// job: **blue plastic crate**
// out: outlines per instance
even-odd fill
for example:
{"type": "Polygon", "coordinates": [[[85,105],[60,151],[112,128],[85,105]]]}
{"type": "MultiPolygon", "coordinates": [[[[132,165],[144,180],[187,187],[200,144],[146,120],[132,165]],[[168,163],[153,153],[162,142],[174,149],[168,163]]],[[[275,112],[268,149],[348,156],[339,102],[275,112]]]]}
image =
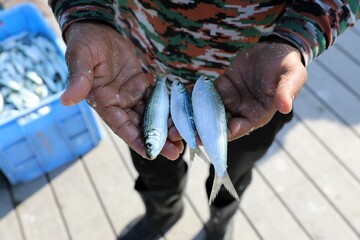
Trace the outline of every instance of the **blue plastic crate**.
{"type": "MultiPolygon", "coordinates": [[[[60,100],[61,93],[59,93],[43,100],[40,105],[33,109],[29,109],[20,113],[19,115],[0,123],[0,169],[12,184],[24,183],[51,171],[60,166],[77,159],[86,153],[99,143],[102,137],[102,134],[93,111],[84,100],[75,106],[67,107],[61,105],[60,100]]],[[[46,37],[54,43],[58,49],[59,53],[64,57],[64,49],[60,40],[52,30],[34,4],[26,3],[5,11],[0,11],[0,41],[23,32],[37,33],[46,37]]]]}
{"type": "Polygon", "coordinates": [[[63,44],[61,39],[59,39],[51,27],[46,21],[41,13],[34,4],[30,3],[23,3],[9,9],[0,11],[0,41],[12,36],[25,32],[36,33],[46,37],[54,43],[58,49],[59,54],[63,54],[63,44]]]}

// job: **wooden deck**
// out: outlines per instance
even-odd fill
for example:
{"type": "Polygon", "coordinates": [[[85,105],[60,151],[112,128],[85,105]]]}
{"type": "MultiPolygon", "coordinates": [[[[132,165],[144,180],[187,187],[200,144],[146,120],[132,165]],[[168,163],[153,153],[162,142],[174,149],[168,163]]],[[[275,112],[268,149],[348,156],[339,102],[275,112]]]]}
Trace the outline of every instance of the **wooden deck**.
{"type": "MultiPolygon", "coordinates": [[[[295,105],[295,117],[280,133],[267,154],[256,166],[252,183],[246,193],[236,215],[234,239],[253,240],[265,239],[274,240],[304,239],[345,240],[360,240],[360,43],[360,24],[348,31],[340,38],[335,46],[310,65],[308,82],[296,100],[295,105]]],[[[82,158],[30,183],[11,187],[4,179],[0,179],[0,240],[114,240],[128,222],[145,211],[137,193],[133,190],[134,180],[137,175],[132,165],[127,146],[104,126],[104,138],[98,146],[82,158]]],[[[197,159],[190,170],[185,197],[186,208],[184,216],[163,238],[170,240],[181,240],[194,239],[209,216],[204,184],[207,173],[207,165],[202,161],[197,159]]]]}

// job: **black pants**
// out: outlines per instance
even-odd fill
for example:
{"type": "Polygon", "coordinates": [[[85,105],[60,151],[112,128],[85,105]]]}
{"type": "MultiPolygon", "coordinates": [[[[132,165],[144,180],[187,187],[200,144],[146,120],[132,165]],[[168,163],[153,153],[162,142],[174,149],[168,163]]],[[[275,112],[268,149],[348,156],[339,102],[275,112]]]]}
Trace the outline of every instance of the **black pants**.
{"type": "MultiPolygon", "coordinates": [[[[251,174],[254,163],[264,155],[272,143],[277,132],[282,128],[285,123],[290,121],[292,117],[292,113],[285,115],[277,113],[267,125],[254,131],[249,135],[228,143],[228,173],[240,198],[251,181],[251,174]]],[[[171,161],[161,156],[152,161],[144,159],[138,154],[131,150],[131,154],[134,165],[139,174],[135,184],[136,191],[161,191],[172,190],[179,188],[181,180],[186,176],[187,168],[186,162],[182,158],[182,154],[176,161],[171,161]]],[[[223,186],[213,204],[218,207],[225,206],[234,200],[223,186]]],[[[206,189],[209,198],[214,177],[214,169],[211,164],[209,177],[206,182],[206,189]]]]}

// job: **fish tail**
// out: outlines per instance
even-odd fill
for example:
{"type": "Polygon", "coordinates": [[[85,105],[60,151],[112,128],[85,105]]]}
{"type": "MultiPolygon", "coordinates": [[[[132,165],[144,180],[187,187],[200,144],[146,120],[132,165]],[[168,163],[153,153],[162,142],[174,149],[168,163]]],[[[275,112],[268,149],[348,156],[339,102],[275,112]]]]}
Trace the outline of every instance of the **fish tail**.
{"type": "Polygon", "coordinates": [[[223,179],[223,182],[224,186],[233,197],[238,201],[240,201],[240,199],[238,195],[236,190],[235,189],[231,180],[232,179],[230,179],[228,174],[227,173],[223,179]]]}
{"type": "Polygon", "coordinates": [[[216,175],[215,174],[215,178],[214,179],[212,188],[209,200],[209,205],[211,205],[214,200],[218,194],[218,193],[220,189],[223,184],[223,178],[216,175]]]}
{"type": "Polygon", "coordinates": [[[195,149],[192,150],[202,159],[206,162],[210,164],[211,164],[211,162],[207,156],[205,154],[199,147],[198,145],[195,149]]]}
{"type": "Polygon", "coordinates": [[[210,206],[218,194],[219,191],[222,185],[223,185],[236,200],[239,201],[240,199],[230,179],[228,174],[227,174],[223,177],[215,176],[211,192],[209,200],[209,204],[210,206]]]}

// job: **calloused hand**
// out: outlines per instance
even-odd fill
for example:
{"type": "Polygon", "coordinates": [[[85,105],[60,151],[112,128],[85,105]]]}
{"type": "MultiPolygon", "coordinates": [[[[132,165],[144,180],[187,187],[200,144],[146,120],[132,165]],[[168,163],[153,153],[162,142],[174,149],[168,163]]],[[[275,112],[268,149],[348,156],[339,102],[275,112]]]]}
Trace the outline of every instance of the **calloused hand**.
{"type": "MultiPolygon", "coordinates": [[[[73,105],[85,98],[91,107],[92,106],[109,127],[131,148],[141,155],[146,158],[142,134],[142,123],[143,115],[146,103],[146,98],[151,87],[151,80],[142,70],[136,55],[126,39],[122,37],[119,33],[109,26],[101,23],[81,21],[70,25],[66,30],[64,36],[67,44],[66,59],[69,71],[69,83],[67,88],[60,99],[64,105],[73,105]]],[[[176,159],[183,150],[184,147],[181,141],[172,141],[168,140],[160,154],[172,160],[176,159]]]]}
{"type": "Polygon", "coordinates": [[[307,77],[307,71],[303,64],[298,50],[287,43],[279,42],[261,42],[246,50],[238,55],[224,73],[215,80],[215,85],[224,103],[228,116],[228,140],[234,140],[268,123],[277,111],[285,114],[291,112],[293,101],[306,81],[307,77]]]}

